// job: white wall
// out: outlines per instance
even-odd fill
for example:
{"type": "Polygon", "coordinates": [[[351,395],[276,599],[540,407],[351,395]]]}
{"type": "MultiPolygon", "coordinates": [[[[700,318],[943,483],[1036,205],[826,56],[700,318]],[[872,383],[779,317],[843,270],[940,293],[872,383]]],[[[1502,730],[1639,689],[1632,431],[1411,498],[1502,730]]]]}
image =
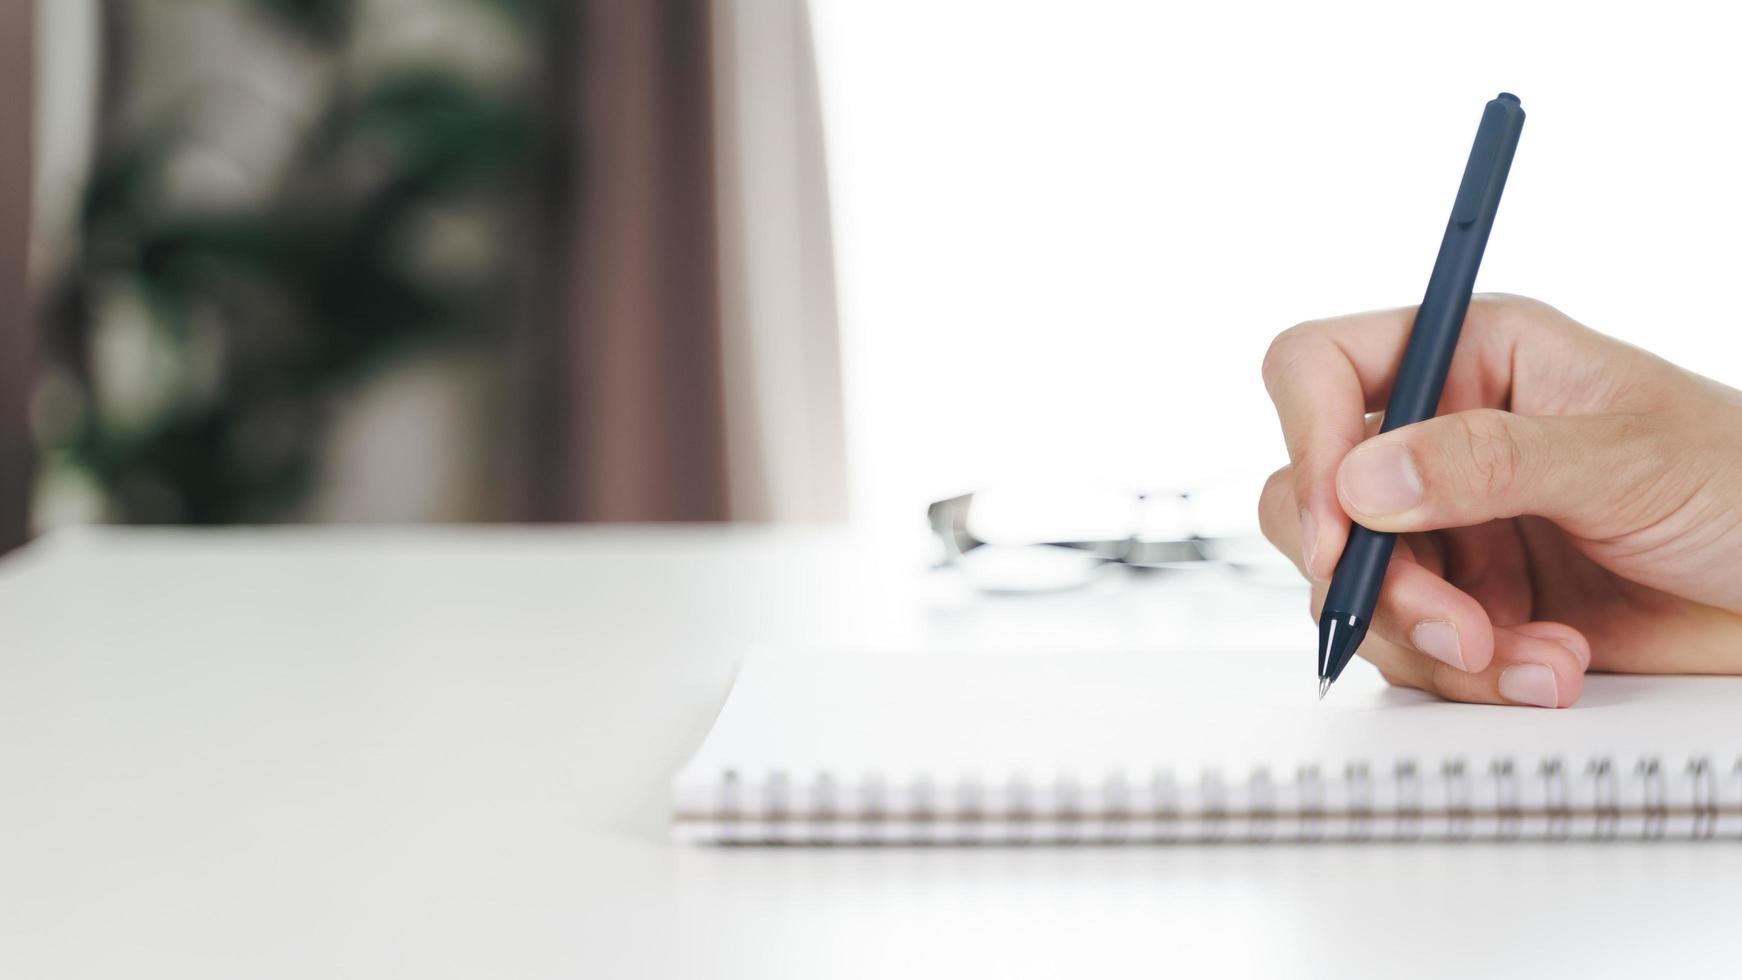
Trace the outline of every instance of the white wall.
{"type": "Polygon", "coordinates": [[[1175,485],[1230,468],[1264,472],[1284,459],[1257,367],[1270,336],[1300,319],[1419,300],[1483,103],[1501,89],[1519,94],[1530,116],[1478,286],[1540,296],[1589,323],[1732,383],[1742,383],[1742,318],[1731,299],[1742,276],[1742,67],[1728,5],[1281,3],[996,2],[992,0],[814,0],[843,326],[852,516],[870,525],[911,525],[927,500],[966,488],[1065,477],[1103,484],[1175,485]]]}

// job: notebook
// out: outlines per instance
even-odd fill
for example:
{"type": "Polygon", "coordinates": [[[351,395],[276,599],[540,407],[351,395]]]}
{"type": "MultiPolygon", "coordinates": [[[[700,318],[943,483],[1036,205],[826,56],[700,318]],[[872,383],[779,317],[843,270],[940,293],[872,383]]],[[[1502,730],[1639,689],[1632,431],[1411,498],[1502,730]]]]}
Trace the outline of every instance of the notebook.
{"type": "Polygon", "coordinates": [[[1386,686],[1365,663],[1353,666],[1324,703],[1318,700],[1310,651],[1192,656],[1177,652],[939,653],[794,652],[756,654],[746,663],[705,742],[675,777],[672,831],[678,841],[705,844],[979,844],[1489,838],[1742,837],[1742,678],[1592,675],[1577,707],[1560,710],[1453,704],[1386,686]]]}

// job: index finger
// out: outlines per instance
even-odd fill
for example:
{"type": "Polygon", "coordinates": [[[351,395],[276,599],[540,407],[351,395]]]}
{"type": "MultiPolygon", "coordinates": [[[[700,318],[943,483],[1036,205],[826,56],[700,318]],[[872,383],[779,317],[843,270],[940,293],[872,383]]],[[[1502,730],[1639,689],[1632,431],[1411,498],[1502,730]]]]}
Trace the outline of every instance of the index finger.
{"type": "MultiPolygon", "coordinates": [[[[1301,502],[1303,566],[1312,580],[1328,579],[1347,539],[1350,523],[1335,490],[1336,471],[1343,458],[1366,437],[1364,415],[1383,408],[1418,308],[1404,307],[1303,323],[1276,337],[1264,359],[1264,381],[1277,410],[1294,471],[1296,499],[1301,502]]],[[[1552,308],[1521,297],[1491,295],[1472,298],[1441,401],[1441,411],[1500,406],[1514,398],[1514,352],[1523,337],[1542,334],[1534,328],[1561,318],[1552,308]]]]}
{"type": "Polygon", "coordinates": [[[1285,331],[1273,341],[1262,363],[1265,385],[1276,408],[1293,469],[1295,498],[1300,506],[1302,567],[1312,580],[1327,579],[1346,541],[1350,523],[1336,495],[1335,474],[1342,459],[1365,437],[1364,414],[1382,406],[1414,316],[1414,308],[1401,308],[1304,323],[1285,331]]]}

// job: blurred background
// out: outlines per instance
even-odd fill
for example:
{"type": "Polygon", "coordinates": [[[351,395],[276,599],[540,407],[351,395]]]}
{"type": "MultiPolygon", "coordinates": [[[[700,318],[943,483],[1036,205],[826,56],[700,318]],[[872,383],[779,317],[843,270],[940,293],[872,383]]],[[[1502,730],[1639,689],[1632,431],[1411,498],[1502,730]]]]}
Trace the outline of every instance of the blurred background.
{"type": "Polygon", "coordinates": [[[1742,332],[1727,297],[1742,265],[1742,129],[1735,15],[1722,6],[1469,3],[1437,10],[1385,3],[992,2],[980,0],[15,0],[0,9],[0,548],[65,523],[842,521],[884,531],[922,527],[927,503],[975,488],[1080,485],[1132,491],[1210,487],[1245,522],[1261,476],[1283,458],[1256,368],[1271,335],[1299,320],[1419,299],[1483,102],[1502,89],[1519,93],[1530,115],[1481,286],[1542,297],[1589,323],[1733,384],[1742,381],[1742,332]]]}

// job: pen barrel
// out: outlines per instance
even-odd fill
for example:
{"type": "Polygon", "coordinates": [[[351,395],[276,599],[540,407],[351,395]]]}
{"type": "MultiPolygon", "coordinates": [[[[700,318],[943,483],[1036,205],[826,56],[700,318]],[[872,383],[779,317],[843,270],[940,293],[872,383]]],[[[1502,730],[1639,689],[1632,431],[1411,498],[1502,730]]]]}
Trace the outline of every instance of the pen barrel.
{"type": "MultiPolygon", "coordinates": [[[[1435,414],[1468,309],[1476,276],[1522,127],[1524,114],[1517,97],[1503,93],[1486,106],[1421,307],[1417,313],[1387,405],[1382,433],[1429,419],[1435,414]]],[[[1333,682],[1352,657],[1371,624],[1396,537],[1355,525],[1340,557],[1320,615],[1319,673],[1322,683],[1333,682]]]]}
{"type": "Polygon", "coordinates": [[[1523,125],[1524,111],[1515,97],[1503,94],[1486,106],[1430,279],[1403,355],[1381,427],[1382,433],[1427,419],[1435,414],[1470,302],[1471,295],[1523,125]]]}
{"type": "Polygon", "coordinates": [[[1374,531],[1355,523],[1339,560],[1323,606],[1324,612],[1355,616],[1363,627],[1370,625],[1384,576],[1395,544],[1395,535],[1374,531]]]}
{"type": "Polygon", "coordinates": [[[1483,242],[1471,240],[1469,229],[1450,229],[1415,320],[1387,404],[1380,432],[1386,432],[1434,417],[1470,304],[1475,277],[1481,260],[1483,242]]]}

